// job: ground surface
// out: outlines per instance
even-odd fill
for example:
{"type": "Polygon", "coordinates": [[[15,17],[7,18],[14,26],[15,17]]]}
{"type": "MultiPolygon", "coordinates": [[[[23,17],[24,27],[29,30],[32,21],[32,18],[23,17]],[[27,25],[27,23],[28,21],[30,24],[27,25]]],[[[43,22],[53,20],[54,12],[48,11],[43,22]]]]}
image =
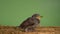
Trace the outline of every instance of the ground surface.
{"type": "Polygon", "coordinates": [[[38,27],[34,29],[37,31],[31,32],[22,32],[20,28],[13,26],[0,26],[0,34],[60,34],[60,27],[38,27]]]}

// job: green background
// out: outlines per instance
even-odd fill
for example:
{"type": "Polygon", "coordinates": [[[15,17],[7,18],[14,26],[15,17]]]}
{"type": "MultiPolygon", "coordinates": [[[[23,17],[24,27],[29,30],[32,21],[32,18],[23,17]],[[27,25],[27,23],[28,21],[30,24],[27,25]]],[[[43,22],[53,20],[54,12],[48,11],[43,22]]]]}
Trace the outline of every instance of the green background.
{"type": "Polygon", "coordinates": [[[0,25],[4,25],[13,26],[18,26],[25,20],[29,17],[33,15],[32,14],[38,13],[44,17],[40,19],[42,20],[41,21],[40,25],[43,26],[60,26],[60,1],[58,0],[0,0],[0,25]]]}

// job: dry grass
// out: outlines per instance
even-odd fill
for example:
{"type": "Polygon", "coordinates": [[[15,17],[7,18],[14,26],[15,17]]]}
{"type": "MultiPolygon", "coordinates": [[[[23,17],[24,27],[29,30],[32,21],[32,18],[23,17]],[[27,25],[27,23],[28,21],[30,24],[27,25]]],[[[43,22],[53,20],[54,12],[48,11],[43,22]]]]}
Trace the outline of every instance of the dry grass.
{"type": "Polygon", "coordinates": [[[0,26],[0,34],[60,34],[60,27],[37,27],[35,32],[22,32],[20,28],[12,26],[0,26]]]}

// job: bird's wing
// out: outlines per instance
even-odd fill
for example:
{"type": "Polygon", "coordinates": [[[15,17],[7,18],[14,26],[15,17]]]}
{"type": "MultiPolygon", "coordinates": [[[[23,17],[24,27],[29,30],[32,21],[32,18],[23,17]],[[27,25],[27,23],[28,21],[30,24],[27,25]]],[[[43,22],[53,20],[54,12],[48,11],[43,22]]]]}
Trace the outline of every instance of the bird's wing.
{"type": "Polygon", "coordinates": [[[20,26],[21,27],[25,27],[32,26],[34,24],[32,18],[31,17],[29,18],[23,22],[20,26]]]}

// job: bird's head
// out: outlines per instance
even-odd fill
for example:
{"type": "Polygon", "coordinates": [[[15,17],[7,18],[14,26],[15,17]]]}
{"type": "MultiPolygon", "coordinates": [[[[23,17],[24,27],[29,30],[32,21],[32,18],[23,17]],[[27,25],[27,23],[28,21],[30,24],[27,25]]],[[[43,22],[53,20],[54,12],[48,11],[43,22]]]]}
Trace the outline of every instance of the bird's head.
{"type": "Polygon", "coordinates": [[[38,14],[33,14],[32,17],[33,17],[40,20],[43,16],[41,16],[38,14]]]}

